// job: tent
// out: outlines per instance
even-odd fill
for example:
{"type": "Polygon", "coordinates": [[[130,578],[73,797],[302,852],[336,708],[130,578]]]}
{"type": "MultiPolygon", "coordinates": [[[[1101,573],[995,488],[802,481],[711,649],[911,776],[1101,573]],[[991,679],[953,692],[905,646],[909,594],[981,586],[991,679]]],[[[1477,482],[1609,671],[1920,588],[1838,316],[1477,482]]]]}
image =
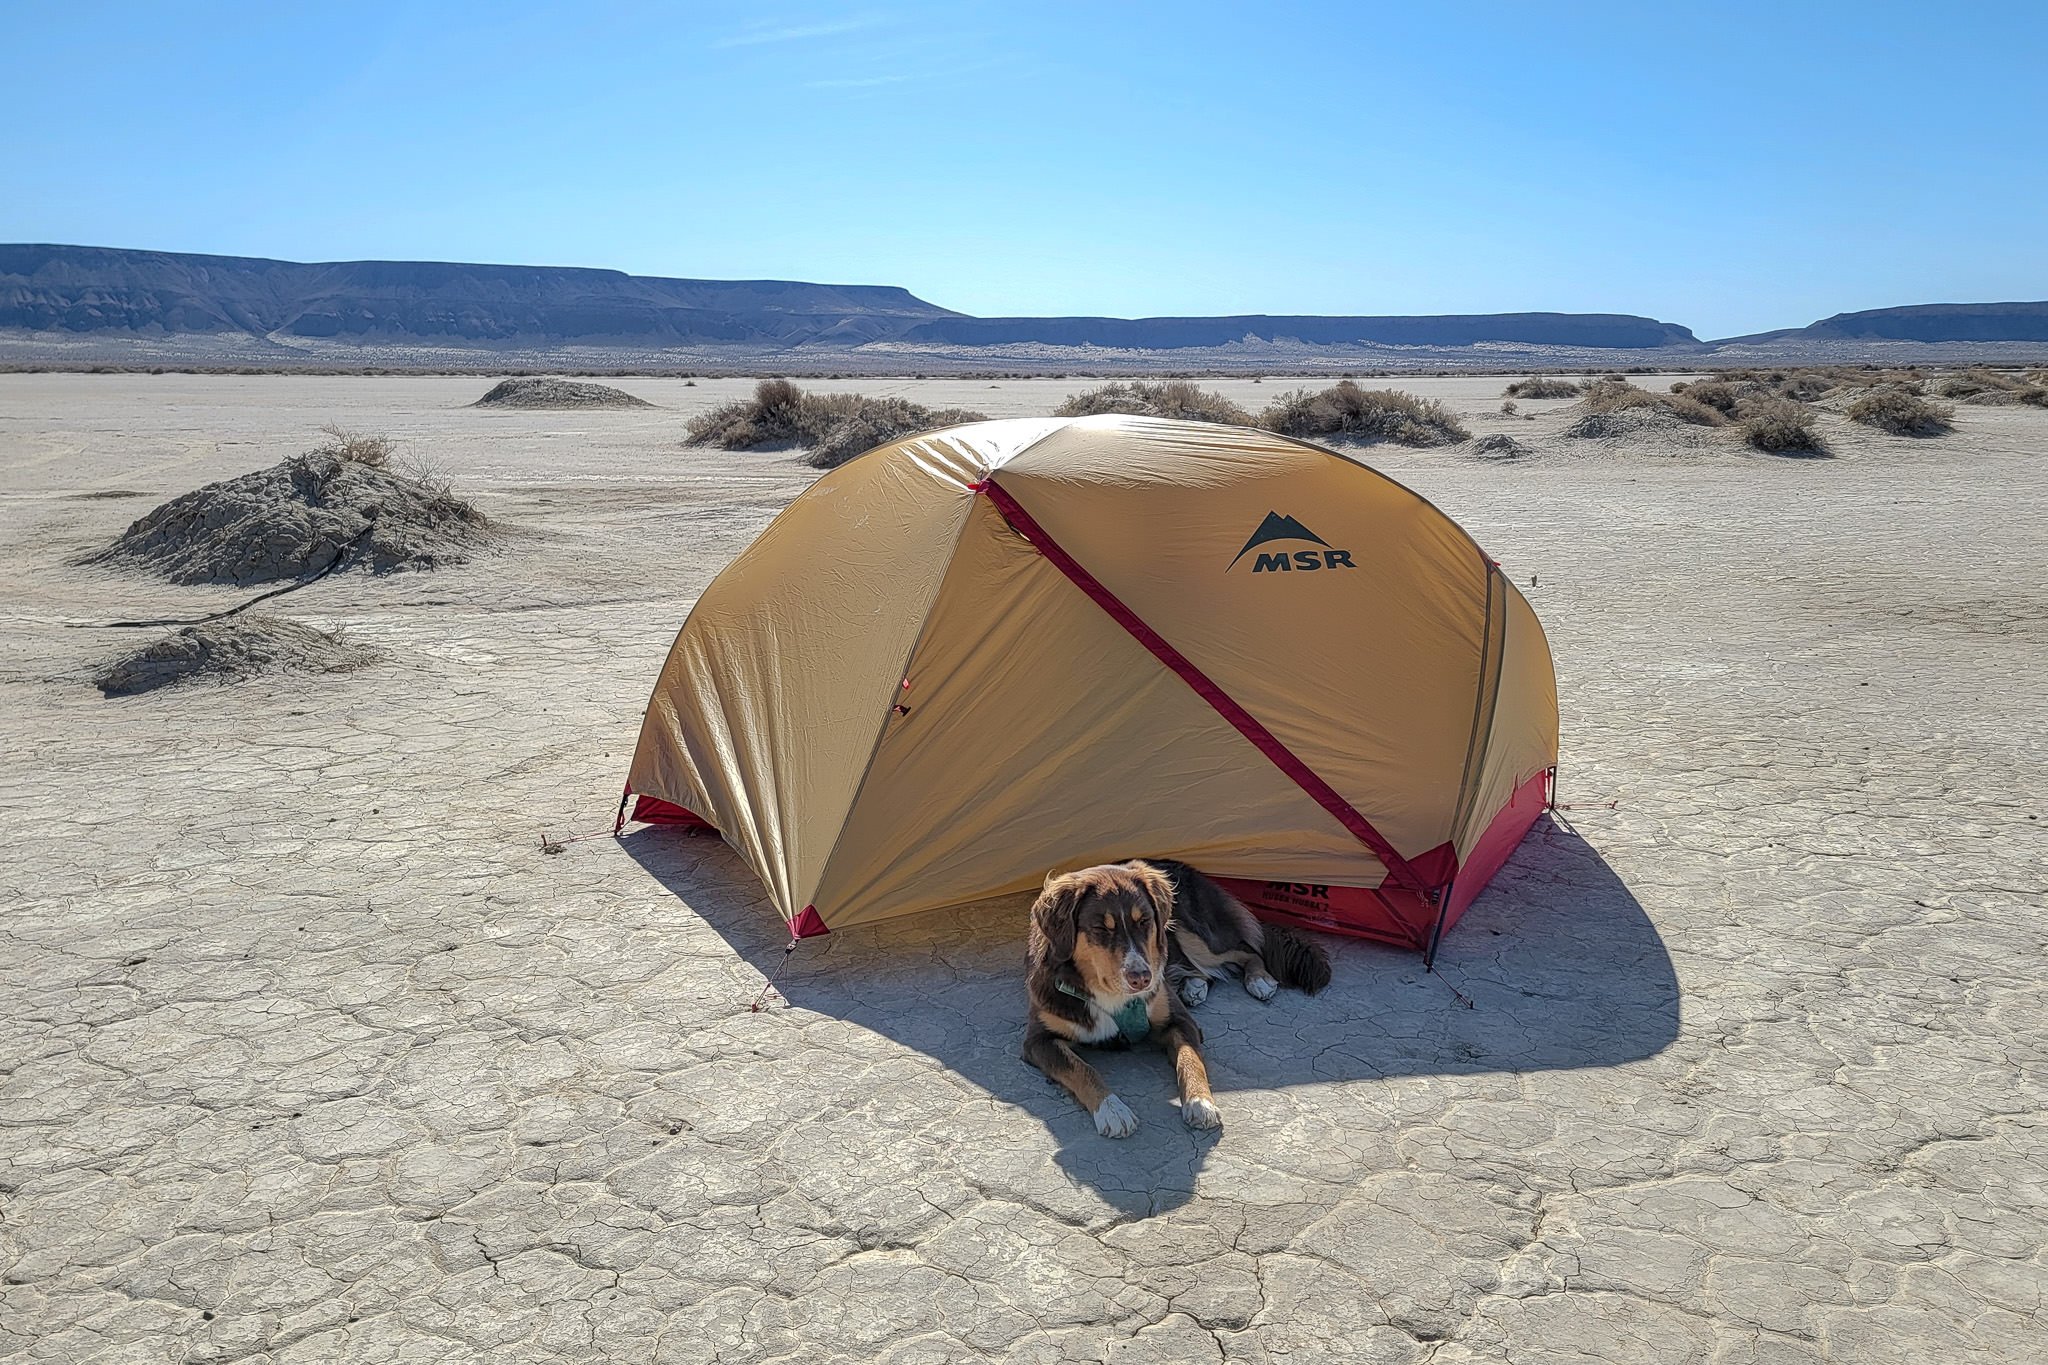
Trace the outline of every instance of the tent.
{"type": "Polygon", "coordinates": [[[1133,856],[1175,857],[1210,872],[1268,918],[1410,946],[1429,955],[1547,806],[1559,723],[1552,661],[1530,604],[1468,534],[1425,499],[1349,455],[1253,429],[1125,416],[989,421],[915,436],[876,449],[817,479],[706,589],[680,630],[649,701],[628,780],[634,818],[714,830],[754,869],[796,938],[1037,887],[1050,870],[1133,856]]]}

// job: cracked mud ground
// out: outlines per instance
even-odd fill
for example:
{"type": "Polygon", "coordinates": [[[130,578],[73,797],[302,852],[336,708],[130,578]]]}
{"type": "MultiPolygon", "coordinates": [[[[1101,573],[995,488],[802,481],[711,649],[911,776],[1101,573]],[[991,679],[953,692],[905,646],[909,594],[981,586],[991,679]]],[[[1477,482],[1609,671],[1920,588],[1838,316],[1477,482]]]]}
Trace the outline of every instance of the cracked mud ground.
{"type": "MultiPolygon", "coordinates": [[[[1568,827],[1540,828],[1445,946],[1445,971],[1475,1009],[1392,950],[1340,942],[1332,991],[1263,1005],[1225,988],[1203,1010],[1226,1127],[1214,1138],[1181,1127],[1162,1064],[1141,1053],[1106,1066],[1145,1126],[1118,1144],[1017,1060],[1021,903],[1006,902],[806,943],[760,1014],[746,1008],[782,955],[779,923],[720,845],[653,829],[541,851],[539,838],[607,828],[646,692],[689,601],[809,475],[786,458],[678,450],[682,417],[743,385],[623,381],[663,410],[478,413],[476,379],[0,376],[0,569],[8,584],[0,723],[0,1357],[33,1361],[1017,1361],[2038,1361],[2048,1356],[2048,1134],[2044,1134],[2044,665],[2048,665],[2048,413],[1965,408],[1957,437],[1921,444],[1830,423],[1837,461],[1569,450],[1555,403],[1511,429],[1537,453],[1511,466],[1397,451],[1377,460],[1459,517],[1528,589],[1559,657],[1568,827]],[[289,455],[332,420],[407,440],[521,534],[504,554],[436,574],[336,577],[271,605],[384,652],[369,670],[101,700],[84,679],[133,635],[80,623],[217,609],[240,598],[63,566],[166,496],[289,455]]],[[[893,386],[931,404],[1043,412],[1072,384],[893,386]]],[[[1417,381],[1491,431],[1500,381],[1417,381]]]]}

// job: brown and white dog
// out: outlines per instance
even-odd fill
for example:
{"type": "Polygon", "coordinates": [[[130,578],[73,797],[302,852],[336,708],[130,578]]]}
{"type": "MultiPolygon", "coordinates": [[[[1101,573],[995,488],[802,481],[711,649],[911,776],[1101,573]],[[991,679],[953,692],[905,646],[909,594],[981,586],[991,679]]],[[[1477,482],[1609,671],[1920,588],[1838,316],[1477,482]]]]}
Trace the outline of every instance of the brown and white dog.
{"type": "Polygon", "coordinates": [[[1283,984],[1315,993],[1331,980],[1326,952],[1280,925],[1263,925],[1217,884],[1184,863],[1133,861],[1049,876],[1032,911],[1027,947],[1027,987],[1030,1005],[1023,1058],[1068,1089],[1091,1114],[1100,1135],[1123,1138],[1136,1130],[1138,1118],[1074,1049],[1074,1044],[1124,1046],[1154,1041],[1170,1055],[1178,1078],[1184,1122],[1197,1129],[1221,1126],[1200,1048],[1202,1035],[1187,1009],[1206,998],[1209,980],[1236,967],[1253,997],[1268,1001],[1283,984]]]}

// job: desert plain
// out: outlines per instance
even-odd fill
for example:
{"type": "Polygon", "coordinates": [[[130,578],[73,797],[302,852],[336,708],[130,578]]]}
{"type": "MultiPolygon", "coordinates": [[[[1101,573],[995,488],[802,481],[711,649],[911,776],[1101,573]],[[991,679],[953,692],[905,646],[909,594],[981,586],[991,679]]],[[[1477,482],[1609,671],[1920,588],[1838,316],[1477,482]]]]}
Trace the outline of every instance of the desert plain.
{"type": "MultiPolygon", "coordinates": [[[[1531,447],[1520,460],[1379,446],[1365,457],[1457,517],[1522,586],[1546,624],[1560,678],[1561,801],[1445,944],[1440,980],[1402,951],[1334,939],[1335,986],[1262,1004],[1224,987],[1200,1010],[1225,1127],[1186,1130],[1153,1054],[1103,1061],[1143,1127],[1118,1143],[1019,1060],[1023,902],[1001,901],[806,941],[784,965],[784,928],[738,861],[714,840],[610,824],[647,691],[694,595],[815,473],[785,453],[685,449],[683,420],[749,384],[616,379],[651,409],[479,411],[485,378],[8,374],[0,381],[0,1358],[60,1362],[1389,1362],[2037,1362],[2048,1357],[2048,707],[2048,410],[1965,406],[1942,438],[1889,437],[1822,414],[1834,458],[1772,458],[1703,431],[1678,442],[1565,439],[1569,399],[1500,414],[1501,377],[1395,380],[1531,447]],[[100,663],[156,634],[103,623],[214,612],[252,595],[71,565],[163,499],[307,449],[327,422],[394,437],[507,529],[505,548],[432,573],[337,574],[265,606],[378,651],[368,667],[104,698],[89,681],[100,663]]],[[[1007,416],[1049,412],[1078,382],[866,379],[841,386],[1007,416]]],[[[1213,385],[1250,406],[1287,380],[1213,385]]]]}

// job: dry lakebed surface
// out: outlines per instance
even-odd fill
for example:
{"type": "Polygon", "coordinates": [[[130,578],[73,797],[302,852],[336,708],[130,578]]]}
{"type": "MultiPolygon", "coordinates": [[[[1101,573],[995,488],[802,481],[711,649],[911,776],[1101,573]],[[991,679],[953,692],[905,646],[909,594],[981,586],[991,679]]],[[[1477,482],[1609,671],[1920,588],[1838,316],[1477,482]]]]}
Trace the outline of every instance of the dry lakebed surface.
{"type": "MultiPolygon", "coordinates": [[[[1539,827],[1444,947],[1442,981],[1400,951],[1334,941],[1336,985],[1319,998],[1214,992],[1202,1015],[1225,1127],[1185,1130],[1153,1054],[1108,1057],[1105,1071],[1144,1125],[1120,1144],[1019,1060],[1023,901],[998,902],[805,942],[752,1013],[785,935],[745,870],[719,843],[659,829],[570,841],[609,826],[647,692],[694,595],[815,473],[786,454],[684,449],[682,422],[748,382],[608,379],[655,407],[479,410],[489,378],[0,375],[0,1358],[60,1362],[1436,1362],[2037,1362],[2048,1358],[2048,914],[2048,496],[2048,410],[1964,406],[1942,439],[1888,437],[1821,413],[1835,459],[1764,457],[1719,434],[1683,443],[1567,439],[1568,399],[1498,414],[1502,377],[1387,381],[1449,402],[1476,436],[1513,434],[1526,456],[1376,446],[1366,458],[1437,502],[1504,563],[1546,622],[1561,682],[1563,820],[1539,827]],[[375,653],[357,666],[103,696],[91,681],[108,660],[164,633],[103,623],[207,614],[252,595],[74,564],[166,498],[310,449],[328,422],[388,436],[435,466],[507,532],[502,546],[430,572],[339,572],[262,608],[375,653]]],[[[869,379],[834,386],[1005,416],[1047,412],[1081,382],[869,379]]],[[[1288,383],[1218,382],[1249,407],[1288,383]]]]}

